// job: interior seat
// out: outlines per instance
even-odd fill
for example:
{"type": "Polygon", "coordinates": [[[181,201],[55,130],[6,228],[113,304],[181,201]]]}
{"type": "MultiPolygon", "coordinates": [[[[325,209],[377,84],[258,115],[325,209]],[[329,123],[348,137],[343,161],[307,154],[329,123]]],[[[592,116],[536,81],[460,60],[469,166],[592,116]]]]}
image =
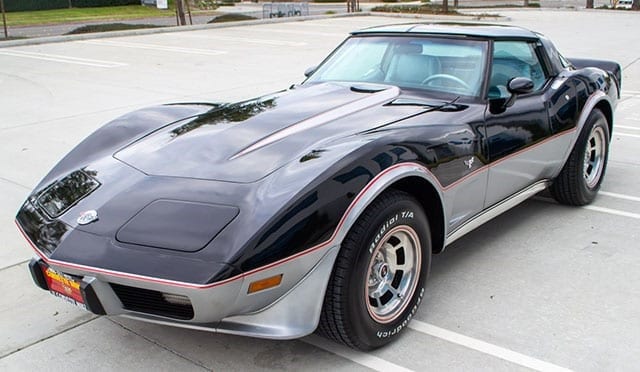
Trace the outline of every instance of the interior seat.
{"type": "Polygon", "coordinates": [[[440,69],[440,64],[437,57],[422,54],[422,45],[418,44],[405,44],[395,47],[394,54],[391,58],[384,81],[392,84],[403,85],[407,84],[412,85],[419,85],[429,76],[439,73],[440,69]]]}

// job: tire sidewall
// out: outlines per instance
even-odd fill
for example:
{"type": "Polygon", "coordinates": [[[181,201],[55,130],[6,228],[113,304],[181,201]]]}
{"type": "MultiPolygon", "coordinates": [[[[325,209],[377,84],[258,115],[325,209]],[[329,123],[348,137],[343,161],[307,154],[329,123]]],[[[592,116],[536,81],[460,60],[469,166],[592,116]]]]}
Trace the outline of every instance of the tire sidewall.
{"type": "Polygon", "coordinates": [[[598,192],[605,175],[608,160],[610,141],[610,136],[609,129],[606,118],[602,112],[598,110],[594,110],[590,114],[587,120],[586,125],[579,139],[578,153],[576,154],[578,162],[577,171],[581,173],[578,175],[579,183],[579,192],[582,200],[593,200],[598,192]],[[593,187],[589,187],[583,173],[584,161],[585,163],[584,154],[588,145],[589,138],[593,130],[598,126],[602,128],[605,136],[603,146],[605,147],[603,157],[603,167],[597,182],[593,187]]]}
{"type": "Polygon", "coordinates": [[[357,339],[364,343],[366,348],[370,349],[379,347],[390,342],[398,336],[406,327],[415,314],[424,297],[426,280],[430,269],[431,255],[431,244],[427,218],[418,203],[409,199],[397,202],[382,209],[362,235],[358,242],[359,250],[355,266],[350,273],[349,284],[349,296],[347,300],[347,320],[357,339]],[[421,266],[417,284],[409,302],[400,315],[393,321],[383,324],[374,320],[369,313],[365,301],[364,291],[366,284],[368,267],[377,244],[385,233],[399,226],[410,226],[416,233],[420,243],[421,253],[421,266]]]}

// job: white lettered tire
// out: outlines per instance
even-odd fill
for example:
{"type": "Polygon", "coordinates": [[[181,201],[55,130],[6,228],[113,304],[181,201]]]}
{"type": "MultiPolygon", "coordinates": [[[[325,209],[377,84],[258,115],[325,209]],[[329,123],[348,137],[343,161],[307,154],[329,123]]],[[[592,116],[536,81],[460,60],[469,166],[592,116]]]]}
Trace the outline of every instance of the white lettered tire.
{"type": "Polygon", "coordinates": [[[430,270],[431,256],[431,237],[427,218],[418,201],[407,193],[395,190],[389,190],[382,194],[365,210],[344,239],[328,285],[319,326],[319,333],[328,338],[354,348],[368,350],[380,347],[396,339],[415,314],[424,296],[426,279],[430,270]]]}

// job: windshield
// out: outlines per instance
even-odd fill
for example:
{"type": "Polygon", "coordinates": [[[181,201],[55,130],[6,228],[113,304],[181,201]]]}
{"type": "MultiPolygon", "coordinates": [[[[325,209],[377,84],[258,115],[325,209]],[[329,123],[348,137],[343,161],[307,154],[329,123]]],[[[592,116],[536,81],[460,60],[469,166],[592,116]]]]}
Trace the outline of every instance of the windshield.
{"type": "Polygon", "coordinates": [[[393,36],[362,36],[349,38],[311,75],[307,82],[345,81],[377,83],[395,85],[404,88],[414,88],[459,95],[480,96],[488,41],[460,40],[446,38],[393,36]]]}

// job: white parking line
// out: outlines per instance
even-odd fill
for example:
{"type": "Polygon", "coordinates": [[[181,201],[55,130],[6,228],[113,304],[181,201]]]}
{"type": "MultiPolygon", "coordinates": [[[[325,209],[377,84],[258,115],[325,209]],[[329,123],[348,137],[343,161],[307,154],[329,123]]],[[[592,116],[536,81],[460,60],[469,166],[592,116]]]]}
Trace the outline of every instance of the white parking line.
{"type": "Polygon", "coordinates": [[[262,44],[266,45],[285,46],[304,46],[308,44],[305,42],[295,42],[282,40],[249,38],[227,36],[223,36],[208,34],[192,34],[180,33],[182,34],[177,34],[177,36],[189,38],[193,38],[213,40],[226,41],[245,43],[262,44]]]}
{"type": "Polygon", "coordinates": [[[619,210],[615,209],[601,207],[590,205],[588,205],[581,208],[599,212],[604,213],[620,216],[632,218],[636,219],[640,219],[640,214],[629,212],[619,210]]]}
{"type": "Polygon", "coordinates": [[[622,194],[610,192],[603,191],[599,191],[597,195],[602,195],[620,199],[628,200],[638,202],[640,202],[640,197],[633,196],[622,194]]]}
{"type": "MultiPolygon", "coordinates": [[[[625,211],[609,208],[593,206],[594,205],[587,205],[580,208],[609,214],[637,219],[640,219],[640,214],[625,211]]],[[[540,196],[535,196],[531,199],[539,201],[559,205],[554,199],[546,197],[540,196]]],[[[624,196],[624,199],[635,198],[635,197],[619,194],[604,192],[598,192],[604,195],[617,197],[624,196]]]]}
{"type": "Polygon", "coordinates": [[[126,66],[128,65],[125,63],[99,60],[66,56],[60,55],[31,52],[16,50],[0,50],[0,55],[4,55],[48,61],[87,66],[105,68],[110,68],[126,66]]]}
{"type": "Polygon", "coordinates": [[[187,48],[181,47],[167,46],[155,44],[139,43],[104,40],[83,40],[75,42],[77,43],[97,45],[129,48],[153,50],[171,52],[215,56],[228,53],[225,51],[207,49],[187,48]]]}
{"type": "Polygon", "coordinates": [[[633,130],[639,130],[640,132],[640,128],[636,127],[628,126],[619,125],[615,125],[615,128],[633,130]]]}
{"type": "Polygon", "coordinates": [[[566,368],[531,357],[502,347],[447,330],[430,324],[413,319],[408,326],[413,330],[463,346],[525,367],[540,371],[572,371],[566,368]]]}
{"type": "Polygon", "coordinates": [[[621,133],[614,133],[614,136],[630,137],[633,138],[640,138],[640,135],[633,134],[621,133]]]}
{"type": "Polygon", "coordinates": [[[402,372],[410,372],[411,370],[388,361],[372,355],[354,350],[344,346],[339,345],[319,336],[311,335],[302,339],[304,342],[354,362],[377,371],[402,372]]]}
{"type": "Polygon", "coordinates": [[[283,33],[287,34],[302,35],[317,36],[340,37],[344,38],[348,35],[345,33],[338,33],[320,32],[308,31],[294,30],[290,30],[271,28],[261,28],[260,30],[264,32],[283,33]]]}

